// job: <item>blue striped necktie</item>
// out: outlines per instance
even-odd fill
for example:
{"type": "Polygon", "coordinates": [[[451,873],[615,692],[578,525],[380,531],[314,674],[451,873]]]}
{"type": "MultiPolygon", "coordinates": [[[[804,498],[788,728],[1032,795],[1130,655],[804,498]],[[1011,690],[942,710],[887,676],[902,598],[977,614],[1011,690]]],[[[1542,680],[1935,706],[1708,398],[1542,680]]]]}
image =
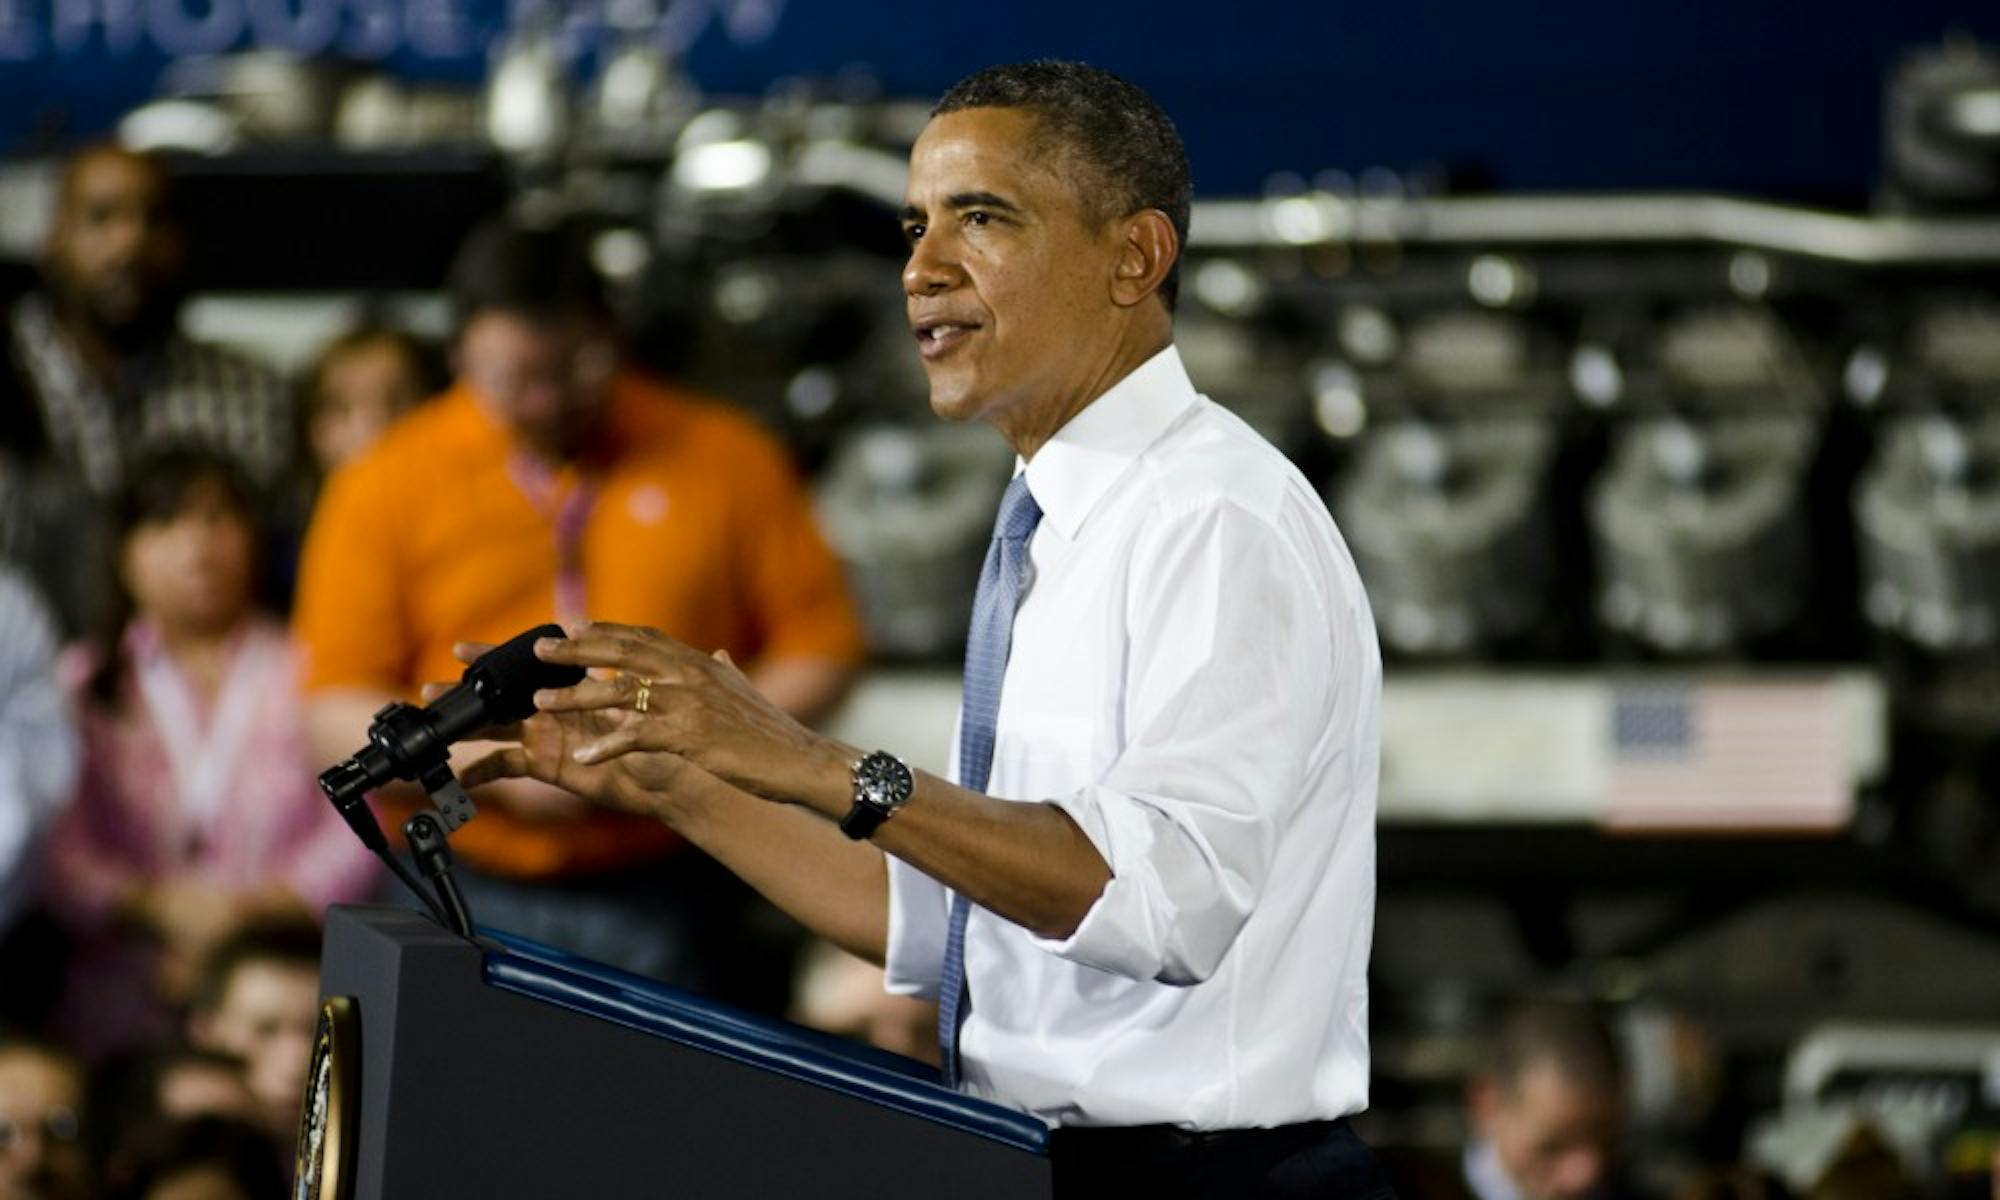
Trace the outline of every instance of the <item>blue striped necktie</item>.
{"type": "MultiPolygon", "coordinates": [[[[974,791],[986,790],[994,749],[997,714],[1010,648],[1014,615],[1028,583],[1028,544],[1043,513],[1029,490],[1026,472],[1017,473],[1004,494],[976,594],[966,652],[959,743],[959,785],[974,791]]],[[[968,1007],[964,955],[970,903],[962,893],[954,893],[940,987],[939,1041],[944,1084],[955,1088],[959,1082],[958,1031],[968,1007]]]]}

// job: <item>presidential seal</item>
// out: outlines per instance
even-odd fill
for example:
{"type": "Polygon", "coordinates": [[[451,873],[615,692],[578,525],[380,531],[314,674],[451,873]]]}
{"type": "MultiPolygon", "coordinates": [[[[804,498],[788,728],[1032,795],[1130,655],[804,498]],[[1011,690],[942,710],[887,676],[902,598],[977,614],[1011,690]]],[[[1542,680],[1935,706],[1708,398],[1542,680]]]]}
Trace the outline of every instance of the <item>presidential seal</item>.
{"type": "Polygon", "coordinates": [[[317,1024],[304,1094],[300,1128],[295,1155],[294,1200],[348,1200],[353,1191],[349,1162],[353,1154],[354,1128],[353,1110],[358,1092],[358,1011],[353,997],[335,996],[324,1001],[317,1024]]]}

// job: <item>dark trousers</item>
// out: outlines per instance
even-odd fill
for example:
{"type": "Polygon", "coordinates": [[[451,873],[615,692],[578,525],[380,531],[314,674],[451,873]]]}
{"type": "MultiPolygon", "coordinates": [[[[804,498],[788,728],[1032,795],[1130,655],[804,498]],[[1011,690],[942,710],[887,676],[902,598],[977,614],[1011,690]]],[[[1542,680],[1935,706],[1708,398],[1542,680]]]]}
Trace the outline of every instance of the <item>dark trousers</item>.
{"type": "Polygon", "coordinates": [[[1152,1200],[1282,1200],[1311,1197],[1315,1200],[1394,1200],[1394,1193],[1369,1149],[1345,1119],[1273,1128],[1190,1133],[1166,1125],[1131,1128],[1059,1128],[1052,1133],[1050,1145],[1056,1200],[1103,1200],[1107,1196],[1130,1195],[1152,1200]]]}

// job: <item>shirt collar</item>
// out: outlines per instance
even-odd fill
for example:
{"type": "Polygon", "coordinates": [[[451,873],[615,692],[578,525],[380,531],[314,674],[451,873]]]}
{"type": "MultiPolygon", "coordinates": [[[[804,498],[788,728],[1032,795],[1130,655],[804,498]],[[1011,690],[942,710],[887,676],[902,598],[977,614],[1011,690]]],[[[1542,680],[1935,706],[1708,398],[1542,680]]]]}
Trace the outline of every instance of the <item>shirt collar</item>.
{"type": "Polygon", "coordinates": [[[1170,344],[1124,377],[1071,418],[1026,464],[1030,489],[1042,511],[1044,523],[1053,525],[1065,540],[1072,540],[1097,504],[1138,458],[1198,399],[1176,348],[1170,344]]]}
{"type": "Polygon", "coordinates": [[[1463,1152],[1463,1176],[1468,1190],[1476,1200],[1522,1200],[1521,1193],[1500,1163],[1496,1148],[1489,1142],[1482,1139],[1468,1145],[1463,1152]]]}

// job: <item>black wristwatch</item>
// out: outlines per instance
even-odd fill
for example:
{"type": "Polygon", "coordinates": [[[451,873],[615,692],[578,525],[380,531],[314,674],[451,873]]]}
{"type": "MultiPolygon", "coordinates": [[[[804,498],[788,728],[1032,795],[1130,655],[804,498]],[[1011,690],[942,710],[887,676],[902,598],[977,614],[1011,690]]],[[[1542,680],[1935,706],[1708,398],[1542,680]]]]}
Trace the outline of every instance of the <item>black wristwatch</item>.
{"type": "Polygon", "coordinates": [[[860,840],[868,838],[910,798],[914,785],[912,773],[902,761],[884,751],[874,751],[852,764],[854,804],[838,826],[851,839],[860,840]]]}

